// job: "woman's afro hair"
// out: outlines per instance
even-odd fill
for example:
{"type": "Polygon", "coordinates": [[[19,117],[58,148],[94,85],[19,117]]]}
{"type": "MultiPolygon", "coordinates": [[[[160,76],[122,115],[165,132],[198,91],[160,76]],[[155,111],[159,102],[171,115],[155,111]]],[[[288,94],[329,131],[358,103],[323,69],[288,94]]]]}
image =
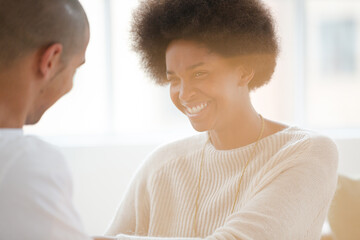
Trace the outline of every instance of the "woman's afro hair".
{"type": "Polygon", "coordinates": [[[195,41],[204,45],[212,51],[225,57],[231,57],[238,56],[244,59],[243,64],[254,70],[255,74],[249,85],[250,90],[255,89],[267,83],[270,79],[275,69],[278,52],[278,45],[271,15],[260,0],[141,0],[139,7],[133,12],[132,32],[133,48],[140,55],[144,69],[159,85],[167,84],[165,54],[170,41],[181,39],[195,41]]]}

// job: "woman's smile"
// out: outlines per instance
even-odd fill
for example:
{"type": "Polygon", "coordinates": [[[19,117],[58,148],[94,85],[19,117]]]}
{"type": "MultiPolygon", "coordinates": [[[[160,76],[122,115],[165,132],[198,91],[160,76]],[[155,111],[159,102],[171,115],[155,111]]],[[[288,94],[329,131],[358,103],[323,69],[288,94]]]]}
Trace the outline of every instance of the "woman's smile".
{"type": "Polygon", "coordinates": [[[243,104],[240,83],[241,79],[236,66],[232,62],[232,58],[227,58],[212,52],[202,44],[196,42],[183,40],[175,40],[168,47],[166,53],[166,58],[167,76],[170,83],[170,96],[175,106],[188,117],[193,127],[198,131],[206,131],[220,129],[224,129],[224,127],[230,127],[235,112],[240,110],[243,104]]]}
{"type": "Polygon", "coordinates": [[[186,115],[190,118],[195,118],[199,116],[204,112],[208,105],[208,102],[201,102],[203,103],[193,104],[181,104],[184,106],[186,115]]]}

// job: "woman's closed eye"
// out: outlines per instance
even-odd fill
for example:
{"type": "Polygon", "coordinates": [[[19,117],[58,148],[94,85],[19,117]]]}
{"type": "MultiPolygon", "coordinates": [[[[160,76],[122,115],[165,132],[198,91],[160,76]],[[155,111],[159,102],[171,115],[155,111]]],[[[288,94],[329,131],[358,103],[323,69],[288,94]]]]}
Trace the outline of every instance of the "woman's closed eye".
{"type": "Polygon", "coordinates": [[[194,78],[199,79],[200,79],[207,76],[208,74],[208,72],[200,71],[202,72],[195,72],[193,75],[194,78]]]}

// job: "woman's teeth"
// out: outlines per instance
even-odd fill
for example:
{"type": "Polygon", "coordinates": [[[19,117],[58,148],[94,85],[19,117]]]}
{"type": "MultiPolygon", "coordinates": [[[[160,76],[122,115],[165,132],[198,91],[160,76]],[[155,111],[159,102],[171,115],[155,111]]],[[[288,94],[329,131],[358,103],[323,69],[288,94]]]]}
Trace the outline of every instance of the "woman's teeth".
{"type": "Polygon", "coordinates": [[[207,103],[203,103],[197,106],[191,107],[193,108],[187,107],[186,108],[187,112],[189,112],[191,114],[196,114],[200,112],[207,107],[207,103]]]}

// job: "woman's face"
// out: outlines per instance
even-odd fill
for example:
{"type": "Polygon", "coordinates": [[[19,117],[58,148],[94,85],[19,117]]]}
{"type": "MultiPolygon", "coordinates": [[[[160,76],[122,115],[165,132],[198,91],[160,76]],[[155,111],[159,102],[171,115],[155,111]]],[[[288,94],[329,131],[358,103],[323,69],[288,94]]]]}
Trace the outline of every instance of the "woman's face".
{"type": "Polygon", "coordinates": [[[166,59],[167,77],[170,84],[170,92],[171,98],[176,107],[188,117],[193,127],[198,131],[220,130],[227,127],[236,114],[237,110],[241,109],[242,102],[241,93],[242,88],[247,88],[247,83],[242,83],[241,76],[241,69],[234,64],[232,59],[223,57],[217,54],[213,53],[206,47],[196,42],[183,40],[177,40],[170,43],[166,52],[166,59]]]}

